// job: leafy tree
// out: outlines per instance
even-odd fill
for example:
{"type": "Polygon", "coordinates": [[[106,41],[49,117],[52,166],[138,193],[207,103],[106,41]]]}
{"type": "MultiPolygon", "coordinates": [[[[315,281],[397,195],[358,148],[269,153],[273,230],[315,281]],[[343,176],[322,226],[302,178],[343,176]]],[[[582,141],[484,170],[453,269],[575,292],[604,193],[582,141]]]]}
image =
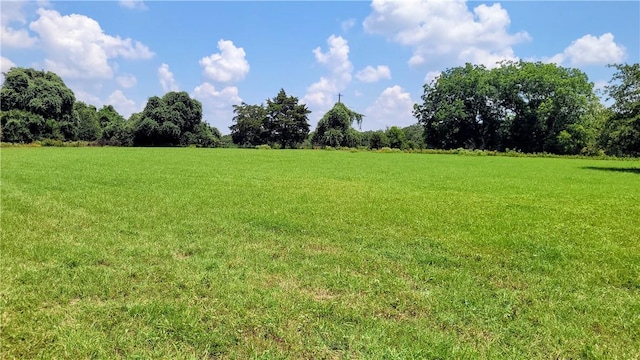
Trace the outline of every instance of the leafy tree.
{"type": "Polygon", "coordinates": [[[7,111],[2,111],[0,115],[1,135],[2,142],[21,143],[30,143],[43,138],[41,133],[45,128],[45,120],[39,115],[27,111],[19,110],[11,110],[7,111]]]}
{"type": "Polygon", "coordinates": [[[579,121],[586,111],[589,104],[595,96],[593,92],[593,84],[589,82],[587,76],[580,70],[560,67],[554,64],[533,63],[520,61],[503,63],[501,67],[493,70],[494,82],[499,83],[497,102],[503,106],[496,113],[511,114],[506,123],[509,135],[505,142],[506,147],[517,148],[525,152],[547,152],[562,153],[562,148],[557,139],[560,133],[579,121]]]}
{"type": "Polygon", "coordinates": [[[363,115],[355,112],[348,108],[345,104],[338,102],[319,121],[312,140],[313,143],[322,146],[345,146],[352,147],[359,142],[359,137],[352,127],[354,120],[360,126],[362,122],[363,115]]]}
{"type": "Polygon", "coordinates": [[[528,152],[556,152],[575,151],[583,132],[578,124],[595,98],[592,84],[581,70],[560,67],[554,64],[521,62],[504,62],[497,68],[491,70],[470,64],[445,71],[432,83],[424,85],[423,103],[414,105],[414,115],[423,126],[426,146],[437,148],[454,148],[458,147],[503,150],[508,147],[528,152]]]}
{"type": "MultiPolygon", "coordinates": [[[[126,121],[117,111],[112,105],[105,105],[97,113],[97,118],[101,131],[99,142],[104,145],[121,146],[129,146],[133,145],[133,132],[129,125],[136,121],[126,121]]],[[[140,115],[135,114],[131,117],[133,118],[140,115]]]]}
{"type": "Polygon", "coordinates": [[[424,127],[425,142],[428,147],[449,149],[462,147],[467,148],[491,148],[497,146],[495,136],[497,119],[491,116],[490,99],[494,91],[489,82],[489,71],[483,66],[475,66],[467,63],[464,67],[458,67],[446,70],[435,80],[423,86],[424,92],[422,96],[423,103],[414,105],[414,115],[424,127]]]}
{"type": "Polygon", "coordinates": [[[384,147],[389,147],[390,144],[387,136],[384,131],[379,130],[377,131],[373,131],[370,138],[369,143],[369,147],[372,149],[380,149],[384,147]]]}
{"type": "MultiPolygon", "coordinates": [[[[52,72],[38,71],[28,68],[13,67],[5,75],[5,80],[0,91],[0,111],[22,110],[39,116],[46,120],[42,123],[42,128],[34,129],[32,122],[30,128],[31,138],[35,139],[50,136],[74,141],[77,136],[77,119],[73,111],[75,97],[72,91],[67,87],[59,76],[52,72]]],[[[14,112],[12,126],[17,125],[14,112]]]]}
{"type": "Polygon", "coordinates": [[[311,111],[303,104],[298,104],[298,98],[293,96],[287,96],[285,91],[282,88],[274,99],[267,99],[266,114],[263,125],[269,145],[279,144],[282,148],[293,148],[304,141],[309,133],[308,115],[311,111]]]}
{"type": "Polygon", "coordinates": [[[265,108],[261,105],[250,105],[243,102],[241,105],[233,105],[234,116],[233,118],[234,124],[230,126],[231,133],[231,137],[234,143],[240,146],[247,147],[252,147],[267,143],[266,132],[263,127],[267,114],[265,108]]]}
{"type": "Polygon", "coordinates": [[[601,148],[598,143],[598,137],[602,130],[605,122],[609,115],[609,111],[595,98],[590,101],[585,112],[578,121],[567,126],[567,128],[559,133],[557,140],[560,147],[560,153],[568,154],[601,155],[601,148]]]}
{"type": "Polygon", "coordinates": [[[203,146],[214,146],[216,142],[211,129],[202,126],[202,104],[197,100],[191,99],[186,92],[168,92],[161,98],[156,96],[150,97],[144,109],[131,125],[133,130],[133,143],[137,146],[167,146],[186,145],[194,143],[203,146]]]}
{"type": "Polygon", "coordinates": [[[99,139],[101,134],[101,130],[96,107],[92,105],[88,105],[83,102],[78,101],[74,103],[74,109],[77,119],[77,137],[79,140],[92,141],[99,139]]]}
{"type": "Polygon", "coordinates": [[[391,128],[387,129],[385,133],[387,137],[389,142],[389,146],[392,148],[402,149],[403,150],[407,148],[407,141],[404,133],[401,129],[396,126],[392,126],[391,128]]]}
{"type": "Polygon", "coordinates": [[[640,63],[630,64],[622,64],[610,65],[617,70],[606,88],[607,96],[614,101],[610,109],[611,114],[604,127],[600,141],[607,153],[620,156],[640,156],[640,63]]]}
{"type": "Polygon", "coordinates": [[[407,139],[407,145],[409,148],[418,149],[424,148],[424,127],[419,124],[415,124],[402,128],[402,129],[405,134],[405,138],[407,139]]]}

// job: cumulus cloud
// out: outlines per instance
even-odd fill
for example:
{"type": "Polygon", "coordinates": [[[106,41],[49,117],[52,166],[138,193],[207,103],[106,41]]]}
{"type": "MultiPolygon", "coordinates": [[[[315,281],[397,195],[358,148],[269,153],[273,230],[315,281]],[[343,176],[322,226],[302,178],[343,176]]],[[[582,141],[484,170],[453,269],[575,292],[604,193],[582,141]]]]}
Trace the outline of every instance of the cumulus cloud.
{"type": "Polygon", "coordinates": [[[349,59],[349,48],[347,40],[339,36],[331,35],[327,41],[329,48],[325,53],[319,46],[313,50],[317,62],[325,66],[331,72],[326,76],[322,76],[319,80],[308,87],[306,94],[303,98],[302,102],[311,106],[314,111],[325,110],[333,104],[334,97],[350,83],[352,79],[353,66],[349,59]]]}
{"type": "Polygon", "coordinates": [[[246,54],[243,48],[236,47],[232,41],[222,39],[218,41],[218,48],[221,53],[215,53],[207,57],[202,58],[199,62],[203,69],[205,76],[214,81],[223,82],[229,82],[242,80],[250,70],[250,66],[246,58],[246,54]]]}
{"type": "Polygon", "coordinates": [[[175,81],[173,73],[169,69],[169,64],[163,63],[158,69],[158,74],[160,83],[164,92],[174,91],[178,91],[179,87],[176,81],[175,81]]]}
{"type": "Polygon", "coordinates": [[[55,72],[64,78],[77,79],[113,78],[114,70],[108,60],[116,58],[121,58],[130,60],[139,59],[148,59],[154,56],[147,46],[131,39],[111,36],[104,33],[97,21],[84,15],[73,14],[63,16],[56,11],[41,8],[37,11],[39,18],[30,24],[30,29],[38,34],[45,54],[44,66],[48,69],[55,72]]]}
{"type": "Polygon", "coordinates": [[[464,0],[448,1],[438,1],[422,0],[408,1],[374,0],[371,5],[372,13],[363,21],[363,28],[369,33],[382,35],[395,42],[413,48],[413,55],[408,61],[409,65],[415,66],[427,63],[441,62],[437,66],[455,61],[459,63],[475,62],[493,66],[496,61],[514,58],[511,46],[529,40],[529,36],[525,31],[512,34],[507,31],[511,21],[508,14],[498,3],[489,6],[482,4],[470,10],[464,0]]]}
{"type": "Polygon", "coordinates": [[[106,105],[112,105],[124,118],[128,118],[134,113],[142,110],[136,105],[135,101],[128,99],[124,93],[120,90],[115,90],[107,99],[105,102],[106,105]]]}
{"type": "Polygon", "coordinates": [[[146,10],[147,8],[146,4],[141,0],[120,0],[119,3],[120,6],[125,8],[141,10],[146,10]]]}
{"type": "Polygon", "coordinates": [[[613,34],[609,33],[605,33],[599,37],[588,34],[572,42],[563,52],[552,57],[547,61],[559,64],[567,62],[572,66],[591,65],[603,65],[611,63],[617,63],[622,62],[626,56],[626,49],[621,45],[615,43],[613,34]]]}
{"type": "Polygon", "coordinates": [[[98,97],[91,93],[80,89],[74,88],[72,90],[74,93],[77,101],[81,101],[87,104],[93,105],[97,107],[95,108],[100,108],[103,104],[102,100],[98,97]]]}
{"type": "Polygon", "coordinates": [[[391,79],[391,73],[389,67],[384,65],[379,65],[376,67],[368,66],[356,73],[356,78],[362,82],[371,83],[376,82],[383,79],[391,79]]]}
{"type": "Polygon", "coordinates": [[[1,56],[0,57],[0,84],[4,83],[4,73],[8,72],[11,68],[17,66],[11,60],[5,57],[1,56]]]}
{"type": "Polygon", "coordinates": [[[410,94],[401,87],[397,85],[386,88],[379,96],[372,105],[366,108],[365,113],[365,124],[368,129],[382,129],[389,126],[393,126],[404,127],[415,123],[416,121],[412,114],[414,101],[411,98],[410,94]]]}
{"type": "Polygon", "coordinates": [[[425,75],[424,82],[428,84],[429,84],[440,76],[441,72],[439,71],[430,71],[425,75]]]}
{"type": "Polygon", "coordinates": [[[217,90],[211,83],[205,82],[194,88],[192,96],[202,102],[203,108],[203,117],[206,122],[217,127],[220,131],[224,133],[232,123],[233,113],[232,105],[238,105],[243,101],[238,94],[238,88],[234,86],[225,87],[221,90],[217,90]]]}
{"type": "Polygon", "coordinates": [[[37,41],[37,39],[30,36],[26,29],[15,29],[8,27],[2,26],[0,29],[0,39],[3,47],[18,48],[29,48],[35,45],[37,41]]]}
{"type": "Polygon", "coordinates": [[[351,18],[341,22],[341,27],[343,32],[347,32],[348,31],[355,26],[356,22],[355,19],[351,18]]]}
{"type": "Polygon", "coordinates": [[[0,56],[0,71],[4,73],[5,72],[6,72],[11,68],[16,66],[16,64],[14,63],[9,59],[3,56],[0,56]]]}
{"type": "Polygon", "coordinates": [[[17,29],[12,26],[16,24],[21,25],[26,24],[26,19],[22,7],[28,3],[20,1],[2,2],[2,11],[0,15],[0,40],[3,48],[28,48],[33,46],[37,43],[37,39],[31,36],[26,29],[17,29]]]}
{"type": "Polygon", "coordinates": [[[137,84],[137,80],[135,76],[130,74],[124,74],[119,76],[118,77],[117,75],[116,80],[119,85],[124,88],[130,88],[136,85],[137,84]]]}

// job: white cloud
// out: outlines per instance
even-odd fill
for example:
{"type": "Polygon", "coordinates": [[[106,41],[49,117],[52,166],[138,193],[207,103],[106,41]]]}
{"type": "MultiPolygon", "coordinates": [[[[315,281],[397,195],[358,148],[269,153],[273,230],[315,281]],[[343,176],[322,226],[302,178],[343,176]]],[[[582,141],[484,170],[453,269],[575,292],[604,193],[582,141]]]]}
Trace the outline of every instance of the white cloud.
{"type": "Polygon", "coordinates": [[[158,74],[161,85],[164,92],[174,91],[178,91],[179,87],[176,81],[175,81],[173,73],[169,70],[169,66],[164,63],[158,68],[158,74]]]}
{"type": "Polygon", "coordinates": [[[120,57],[126,59],[149,59],[154,55],[146,45],[128,38],[124,39],[105,34],[97,21],[83,15],[74,14],[62,16],[57,11],[40,9],[36,12],[41,16],[30,24],[30,29],[39,34],[41,43],[46,56],[43,64],[47,69],[55,72],[64,78],[79,79],[113,78],[114,70],[108,60],[120,57]]]}
{"type": "Polygon", "coordinates": [[[331,35],[327,41],[329,48],[328,52],[323,53],[320,46],[313,50],[314,55],[319,63],[325,65],[332,73],[336,78],[347,82],[351,80],[351,74],[353,67],[348,57],[350,49],[346,40],[340,36],[331,35]]]}
{"type": "Polygon", "coordinates": [[[118,77],[117,75],[116,80],[119,85],[124,88],[130,88],[136,85],[137,84],[137,80],[135,76],[130,74],[124,74],[119,76],[118,77]]]}
{"type": "Polygon", "coordinates": [[[414,102],[408,92],[404,91],[402,87],[395,85],[395,86],[386,88],[375,101],[374,103],[365,110],[365,119],[363,123],[367,129],[384,129],[385,127],[392,126],[404,127],[415,123],[416,121],[412,114],[414,102]]]}
{"type": "Polygon", "coordinates": [[[12,24],[17,24],[22,25],[26,24],[26,18],[23,11],[23,7],[28,3],[21,1],[2,1],[2,11],[0,14],[0,42],[3,48],[29,48],[36,44],[37,39],[32,37],[26,29],[17,29],[12,26],[12,24]]]}
{"type": "Polygon", "coordinates": [[[626,49],[621,45],[615,43],[613,34],[606,33],[598,37],[588,34],[574,41],[561,53],[555,55],[546,61],[561,64],[567,61],[571,66],[589,65],[603,65],[611,63],[617,63],[622,62],[626,56],[626,49]]]}
{"type": "Polygon", "coordinates": [[[8,27],[2,26],[0,29],[0,41],[3,47],[20,48],[29,48],[35,45],[37,41],[37,39],[30,36],[27,30],[23,29],[18,29],[18,30],[8,27]]]}
{"type": "Polygon", "coordinates": [[[8,72],[11,68],[17,66],[11,60],[5,57],[1,56],[0,57],[0,85],[4,83],[4,73],[8,72]]]}
{"type": "Polygon", "coordinates": [[[216,127],[223,133],[228,133],[228,127],[232,124],[233,112],[232,105],[238,105],[243,101],[238,94],[238,88],[234,86],[225,87],[221,90],[217,90],[211,83],[205,82],[195,88],[192,96],[202,102],[203,108],[203,120],[216,127]]]}
{"type": "Polygon", "coordinates": [[[135,101],[127,98],[124,93],[120,90],[115,90],[107,99],[105,102],[106,105],[111,105],[117,110],[119,114],[123,116],[125,119],[130,117],[134,113],[142,110],[136,105],[135,101]]]}
{"type": "Polygon", "coordinates": [[[376,82],[383,79],[391,79],[391,73],[389,67],[384,65],[379,65],[376,67],[368,66],[361,71],[357,72],[356,77],[359,80],[363,82],[370,83],[376,82]]]}
{"type": "Polygon", "coordinates": [[[0,71],[4,73],[5,72],[6,72],[11,68],[16,66],[16,64],[14,63],[9,59],[3,56],[0,56],[0,71]]]}
{"type": "Polygon", "coordinates": [[[476,62],[491,66],[498,60],[513,58],[512,45],[530,40],[529,36],[525,31],[511,34],[507,31],[510,21],[508,13],[498,4],[489,5],[481,4],[470,11],[464,0],[448,1],[415,0],[409,1],[375,0],[371,4],[372,11],[363,23],[364,30],[373,34],[380,34],[402,45],[413,47],[413,55],[408,61],[409,65],[414,66],[428,63],[437,67],[450,66],[453,61],[460,63],[469,62],[476,62]]]}
{"type": "Polygon", "coordinates": [[[416,54],[415,54],[408,60],[408,64],[411,66],[417,66],[423,64],[425,61],[424,57],[422,55],[416,54]]]}
{"type": "Polygon", "coordinates": [[[356,20],[352,18],[346,20],[341,22],[341,27],[343,32],[346,32],[355,26],[356,22],[356,20]]]}
{"type": "Polygon", "coordinates": [[[425,75],[424,82],[428,84],[437,79],[441,74],[441,72],[439,71],[430,71],[425,75]]]}
{"type": "Polygon", "coordinates": [[[146,10],[147,8],[146,4],[141,0],[119,0],[119,3],[121,7],[132,9],[142,10],[146,10]]]}
{"type": "Polygon", "coordinates": [[[243,48],[236,47],[232,41],[222,39],[218,41],[218,49],[222,52],[213,54],[210,56],[202,58],[199,62],[204,69],[204,74],[212,80],[220,82],[229,82],[242,80],[250,70],[250,66],[246,58],[246,54],[243,48]]]}
{"type": "Polygon", "coordinates": [[[94,95],[90,93],[83,90],[73,89],[72,89],[75,95],[76,99],[76,100],[84,102],[84,103],[96,106],[96,108],[98,108],[102,107],[103,103],[101,99],[94,95]]]}
{"type": "Polygon", "coordinates": [[[27,2],[21,1],[2,1],[2,10],[0,13],[0,23],[2,26],[6,26],[14,22],[22,24],[26,24],[26,18],[23,11],[23,7],[27,4],[27,2]]]}
{"type": "Polygon", "coordinates": [[[325,66],[331,73],[327,76],[322,76],[320,80],[309,86],[305,95],[301,100],[302,103],[308,104],[313,112],[317,112],[326,110],[334,104],[334,99],[338,94],[338,92],[345,89],[352,79],[353,66],[349,59],[349,48],[347,40],[339,36],[331,35],[327,41],[329,48],[327,52],[322,52],[320,46],[313,50],[317,62],[325,66]]]}

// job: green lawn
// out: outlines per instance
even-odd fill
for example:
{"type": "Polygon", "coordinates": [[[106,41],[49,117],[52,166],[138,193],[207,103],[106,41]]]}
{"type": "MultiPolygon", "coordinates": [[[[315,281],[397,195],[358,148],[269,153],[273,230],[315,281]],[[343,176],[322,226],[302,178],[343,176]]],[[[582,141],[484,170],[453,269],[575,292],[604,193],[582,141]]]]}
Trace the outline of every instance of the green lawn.
{"type": "Polygon", "coordinates": [[[6,148],[1,150],[1,358],[376,358],[578,358],[627,359],[640,357],[640,161],[617,161],[300,150],[272,151],[228,149],[92,148],[6,148]]]}

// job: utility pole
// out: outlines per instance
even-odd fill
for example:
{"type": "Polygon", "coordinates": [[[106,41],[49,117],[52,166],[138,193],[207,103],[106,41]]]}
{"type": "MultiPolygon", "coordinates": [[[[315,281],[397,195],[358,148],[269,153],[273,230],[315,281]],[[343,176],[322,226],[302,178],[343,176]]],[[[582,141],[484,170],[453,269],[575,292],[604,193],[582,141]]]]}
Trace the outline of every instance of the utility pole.
{"type": "Polygon", "coordinates": [[[343,95],[339,93],[338,96],[338,103],[342,102],[341,101],[341,96],[343,96],[343,95]]]}

